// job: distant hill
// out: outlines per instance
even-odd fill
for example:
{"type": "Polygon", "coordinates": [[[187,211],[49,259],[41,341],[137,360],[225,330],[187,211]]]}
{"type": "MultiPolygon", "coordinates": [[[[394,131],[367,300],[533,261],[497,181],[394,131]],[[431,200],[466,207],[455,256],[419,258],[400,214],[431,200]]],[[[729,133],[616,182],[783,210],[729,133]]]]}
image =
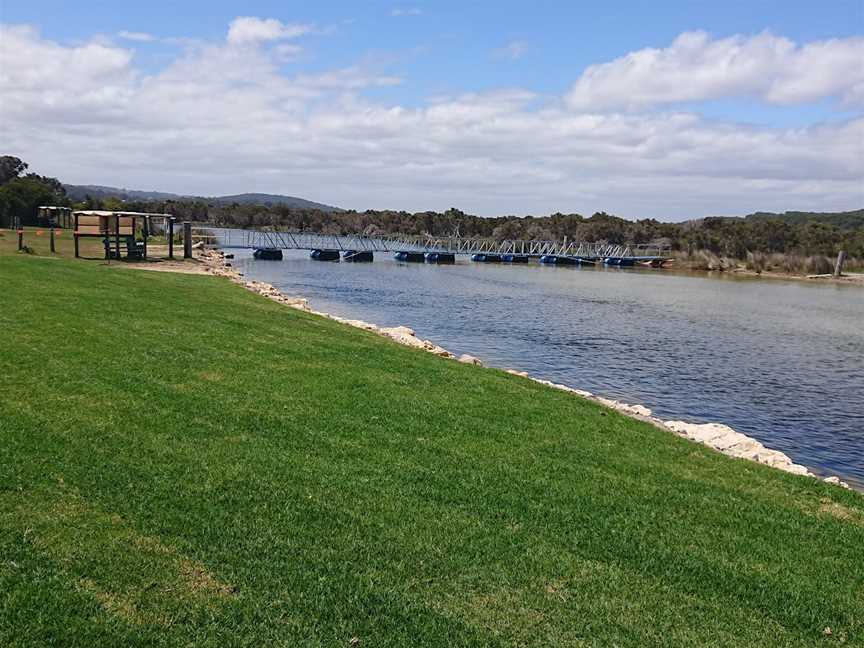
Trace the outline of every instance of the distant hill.
{"type": "Polygon", "coordinates": [[[212,203],[222,205],[229,205],[234,203],[243,204],[251,204],[267,206],[275,206],[282,205],[292,207],[298,207],[316,209],[332,212],[345,211],[340,208],[319,203],[296,197],[274,194],[252,193],[244,193],[242,194],[205,198],[212,203]]]}
{"type": "Polygon", "coordinates": [[[85,199],[88,195],[95,199],[102,199],[111,197],[115,197],[124,200],[166,200],[191,199],[191,196],[182,196],[172,193],[153,191],[142,191],[117,188],[108,186],[94,185],[75,185],[65,184],[63,185],[68,197],[74,201],[80,201],[85,199]]]}
{"type": "Polygon", "coordinates": [[[113,197],[127,201],[202,200],[215,205],[246,204],[252,204],[266,206],[275,206],[279,205],[291,207],[314,209],[330,212],[336,212],[345,211],[340,208],[296,197],[276,194],[248,193],[233,195],[208,197],[185,195],[155,191],[145,191],[97,185],[74,185],[64,184],[68,197],[74,201],[83,201],[88,195],[95,199],[103,199],[113,197]]]}
{"type": "Polygon", "coordinates": [[[813,221],[832,225],[842,230],[852,230],[864,227],[864,209],[844,212],[809,212],[789,211],[782,213],[758,212],[745,216],[746,220],[761,220],[778,219],[793,225],[803,224],[813,221]]]}

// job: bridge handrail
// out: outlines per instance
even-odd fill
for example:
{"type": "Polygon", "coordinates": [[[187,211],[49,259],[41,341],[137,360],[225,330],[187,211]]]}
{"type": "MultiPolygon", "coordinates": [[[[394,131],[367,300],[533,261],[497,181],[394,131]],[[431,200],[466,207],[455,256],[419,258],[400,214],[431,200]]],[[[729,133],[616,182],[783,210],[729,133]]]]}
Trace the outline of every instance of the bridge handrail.
{"type": "Polygon", "coordinates": [[[417,252],[440,252],[462,254],[491,253],[496,254],[551,255],[595,258],[618,257],[642,257],[651,258],[668,256],[669,247],[644,244],[619,244],[602,241],[598,242],[512,239],[502,240],[477,237],[438,237],[419,235],[382,235],[374,236],[355,234],[347,235],[272,229],[246,229],[218,227],[210,225],[196,225],[193,229],[193,236],[202,239],[214,240],[221,247],[299,249],[327,249],[390,252],[410,251],[417,252]]]}

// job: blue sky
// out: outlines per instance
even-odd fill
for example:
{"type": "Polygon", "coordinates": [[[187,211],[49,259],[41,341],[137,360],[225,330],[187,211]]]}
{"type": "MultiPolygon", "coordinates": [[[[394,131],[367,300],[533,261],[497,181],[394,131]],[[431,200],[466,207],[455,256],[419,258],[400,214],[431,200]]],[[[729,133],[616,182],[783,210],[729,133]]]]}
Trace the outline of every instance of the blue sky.
{"type": "MultiPolygon", "coordinates": [[[[767,1],[759,0],[634,2],[630,1],[578,2],[557,1],[443,2],[340,1],[336,2],[251,2],[201,1],[133,3],[31,0],[27,2],[3,2],[0,17],[5,22],[39,24],[44,35],[57,40],[87,39],[95,33],[114,34],[125,30],[152,33],[163,37],[217,39],[224,35],[227,24],[238,15],[272,17],[287,22],[311,23],[334,33],[315,38],[315,51],[302,61],[312,71],[352,64],[359,56],[367,56],[383,67],[399,71],[410,81],[390,91],[394,98],[415,105],[431,95],[488,90],[503,86],[525,87],[541,93],[562,93],[571,83],[576,73],[593,63],[614,59],[636,49],[665,46],[683,31],[703,29],[718,37],[771,31],[799,42],[864,34],[864,3],[860,0],[833,0],[821,4],[808,0],[767,1]],[[503,50],[512,42],[524,43],[525,51],[518,59],[508,59],[503,50]],[[401,9],[406,15],[393,16],[401,9]]],[[[157,43],[140,49],[139,56],[145,68],[154,69],[169,61],[172,47],[157,43]]],[[[754,106],[726,106],[721,114],[764,117],[754,106]]]]}
{"type": "MultiPolygon", "coordinates": [[[[245,158],[253,171],[225,191],[261,190],[297,194],[350,207],[446,208],[452,200],[484,214],[619,208],[623,215],[677,218],[752,209],[818,207],[828,196],[836,196],[825,208],[858,207],[856,149],[862,107],[853,80],[801,92],[802,83],[819,84],[799,68],[825,65],[825,76],[849,76],[864,28],[864,3],[859,1],[805,2],[510,2],[152,2],[140,3],[36,1],[0,4],[0,23],[30,29],[22,38],[36,53],[31,68],[53,52],[66,51],[66,60],[88,59],[74,69],[92,84],[104,83],[122,94],[147,96],[148,89],[175,76],[182,61],[192,87],[215,60],[232,66],[242,55],[223,52],[228,27],[239,15],[305,27],[302,35],[256,39],[257,52],[244,51],[238,66],[246,75],[257,64],[271,67],[272,76],[256,80],[261,91],[286,79],[285,96],[290,104],[301,88],[308,99],[280,116],[239,77],[223,89],[275,121],[270,130],[324,145],[350,140],[350,133],[313,130],[337,122],[336,103],[368,151],[385,151],[391,161],[380,165],[362,187],[351,186],[352,166],[331,169],[319,152],[291,146],[255,160],[254,151],[245,158]],[[736,177],[747,180],[754,190],[740,200],[722,199],[725,192],[702,192],[670,202],[650,186],[658,170],[648,168],[661,150],[668,170],[656,179],[671,192],[693,185],[670,161],[710,136],[724,145],[740,135],[777,147],[758,164],[719,170],[719,178],[733,185],[736,177]],[[573,121],[597,112],[605,126],[614,123],[643,131],[636,154],[645,154],[645,164],[635,164],[628,199],[615,199],[628,176],[615,171],[614,157],[626,133],[595,141],[598,155],[611,156],[605,166],[594,162],[587,145],[601,129],[574,131],[573,121]],[[589,66],[606,64],[650,48],[667,51],[680,76],[651,87],[667,68],[608,69],[608,77],[576,88],[589,66]],[[712,72],[709,61],[731,49],[745,52],[740,81],[709,83],[700,91],[677,93],[669,89],[712,72]],[[784,203],[783,181],[799,181],[823,163],[803,150],[821,137],[838,148],[826,165],[840,169],[835,178],[817,174],[796,205],[784,203]],[[477,173],[476,192],[469,181],[442,191],[423,176],[410,194],[399,155],[420,174],[442,171],[458,179],[477,173]],[[512,150],[494,150],[492,135],[536,158],[541,170],[511,165],[512,150]],[[646,97],[632,106],[612,86],[614,79],[639,87],[646,74],[646,97]],[[460,127],[469,138],[493,119],[498,129],[471,149],[458,146],[460,127]],[[692,136],[682,143],[657,144],[662,127],[680,135],[684,114],[696,118],[685,127],[692,136]],[[408,128],[418,128],[415,143],[434,127],[443,134],[413,147],[395,140],[408,128]],[[429,110],[442,102],[451,102],[447,131],[429,110]],[[695,46],[675,48],[676,38],[691,32],[707,32],[695,46]],[[363,115],[404,120],[381,133],[363,115]],[[541,136],[550,142],[534,149],[530,132],[545,123],[556,125],[541,136]],[[555,147],[555,132],[579,142],[573,154],[555,147]],[[771,54],[764,63],[763,52],[783,51],[786,43],[797,51],[814,44],[811,54],[771,54]],[[788,140],[806,130],[812,140],[793,151],[788,140]],[[113,53],[129,52],[129,62],[105,63],[113,53]],[[319,80],[340,70],[342,87],[319,80]],[[577,189],[587,158],[591,182],[577,189]],[[837,42],[830,57],[822,56],[822,43],[837,42]],[[750,68],[764,65],[764,88],[750,68]],[[524,144],[508,127],[524,124],[524,144]],[[518,177],[524,188],[517,196],[509,179],[518,177]],[[441,158],[431,167],[423,157],[426,152],[441,158]],[[124,37],[124,31],[148,35],[147,40],[124,37]],[[774,40],[767,44],[754,39],[767,31],[774,40]],[[549,163],[549,154],[560,158],[566,169],[549,163]],[[293,53],[275,55],[277,41],[293,53]],[[499,199],[489,179],[502,183],[499,199]],[[828,138],[817,129],[834,126],[828,138]],[[284,159],[303,159],[303,168],[284,159]],[[107,48],[97,54],[88,44],[107,48]],[[853,150],[842,148],[851,136],[853,150]],[[99,67],[112,67],[107,78],[99,67]]],[[[61,117],[52,106],[57,134],[54,153],[34,144],[29,155],[54,173],[75,181],[205,193],[226,185],[207,165],[161,174],[151,160],[142,160],[138,177],[103,151],[82,166],[55,151],[67,135],[70,149],[75,145],[71,132],[95,119],[71,112],[61,117]]],[[[139,147],[154,135],[179,142],[169,115],[149,125],[130,109],[132,100],[106,113],[106,125],[127,118],[126,130],[141,128],[139,147]]],[[[239,115],[213,122],[213,158],[225,156],[231,141],[217,142],[224,128],[235,128],[239,115]]],[[[700,181],[711,181],[710,150],[700,156],[700,181]]],[[[29,125],[14,115],[5,125],[20,137],[29,125]]],[[[208,102],[220,101],[211,82],[199,90],[208,102]]],[[[30,93],[27,98],[46,108],[49,99],[30,93]]],[[[263,130],[258,148],[271,148],[263,130]]]]}

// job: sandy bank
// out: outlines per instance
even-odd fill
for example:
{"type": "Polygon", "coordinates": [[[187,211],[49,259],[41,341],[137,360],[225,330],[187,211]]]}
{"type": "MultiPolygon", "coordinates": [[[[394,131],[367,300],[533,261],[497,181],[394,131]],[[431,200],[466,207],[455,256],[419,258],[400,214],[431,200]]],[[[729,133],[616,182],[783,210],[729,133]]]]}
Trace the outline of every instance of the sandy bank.
{"type": "Polygon", "coordinates": [[[826,284],[853,285],[864,287],[864,273],[844,273],[840,276],[836,277],[832,274],[822,274],[800,275],[778,272],[765,271],[761,272],[740,268],[727,272],[734,275],[757,278],[794,280],[808,282],[813,282],[826,284]]]}

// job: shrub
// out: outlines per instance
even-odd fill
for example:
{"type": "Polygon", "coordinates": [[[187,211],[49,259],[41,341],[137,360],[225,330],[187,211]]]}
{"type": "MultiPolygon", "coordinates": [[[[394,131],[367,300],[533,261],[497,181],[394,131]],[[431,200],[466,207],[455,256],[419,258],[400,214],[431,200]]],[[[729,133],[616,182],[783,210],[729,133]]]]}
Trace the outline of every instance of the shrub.
{"type": "Polygon", "coordinates": [[[769,256],[760,252],[752,252],[748,251],[747,254],[746,265],[747,269],[760,273],[764,270],[770,269],[769,256]]]}
{"type": "Polygon", "coordinates": [[[813,255],[806,258],[806,265],[807,271],[811,274],[828,274],[833,272],[834,268],[834,262],[829,258],[822,255],[813,255]]]}

